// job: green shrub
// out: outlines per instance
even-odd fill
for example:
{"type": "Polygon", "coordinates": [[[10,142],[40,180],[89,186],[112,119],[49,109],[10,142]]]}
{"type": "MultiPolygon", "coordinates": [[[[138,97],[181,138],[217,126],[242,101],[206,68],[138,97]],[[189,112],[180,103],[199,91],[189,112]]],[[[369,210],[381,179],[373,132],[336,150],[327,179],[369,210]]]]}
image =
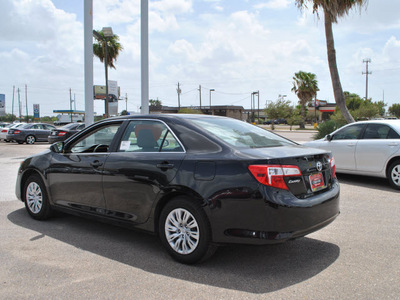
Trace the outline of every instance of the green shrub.
{"type": "Polygon", "coordinates": [[[329,120],[319,124],[317,128],[318,132],[312,137],[315,139],[319,139],[323,138],[328,134],[332,133],[334,131],[338,128],[342,126],[343,125],[339,125],[338,127],[338,123],[336,121],[332,120],[329,120]]]}

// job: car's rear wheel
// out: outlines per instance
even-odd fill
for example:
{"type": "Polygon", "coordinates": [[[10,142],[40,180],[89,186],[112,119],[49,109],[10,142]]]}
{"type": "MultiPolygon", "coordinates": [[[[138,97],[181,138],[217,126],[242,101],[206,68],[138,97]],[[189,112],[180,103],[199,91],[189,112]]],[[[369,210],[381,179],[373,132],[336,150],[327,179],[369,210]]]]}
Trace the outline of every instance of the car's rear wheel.
{"type": "Polygon", "coordinates": [[[387,177],[391,186],[396,189],[400,190],[400,160],[397,160],[391,164],[388,169],[387,173],[387,177]]]}
{"type": "Polygon", "coordinates": [[[161,241],[171,256],[176,260],[182,263],[191,264],[199,262],[206,259],[215,252],[216,246],[211,244],[211,228],[207,217],[200,203],[195,202],[185,197],[177,197],[165,205],[160,215],[159,224],[159,233],[161,241]]]}
{"type": "Polygon", "coordinates": [[[25,183],[23,193],[23,199],[25,203],[25,206],[28,212],[34,219],[41,220],[48,219],[51,215],[51,206],[50,206],[44,184],[39,175],[35,174],[30,176],[25,183]]]}
{"type": "Polygon", "coordinates": [[[36,140],[35,136],[31,135],[28,135],[25,140],[26,143],[29,144],[34,144],[36,140]]]}

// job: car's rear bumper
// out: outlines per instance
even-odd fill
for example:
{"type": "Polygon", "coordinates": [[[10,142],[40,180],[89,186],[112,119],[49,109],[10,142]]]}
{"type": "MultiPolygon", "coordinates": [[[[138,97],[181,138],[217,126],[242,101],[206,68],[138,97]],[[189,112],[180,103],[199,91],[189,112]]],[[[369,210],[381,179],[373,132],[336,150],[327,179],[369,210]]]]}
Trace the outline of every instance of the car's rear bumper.
{"type": "Polygon", "coordinates": [[[52,144],[56,142],[64,141],[67,138],[63,136],[54,136],[50,135],[49,137],[48,135],[48,142],[52,144]]]}
{"type": "Polygon", "coordinates": [[[7,134],[6,139],[10,141],[20,142],[24,142],[25,141],[25,137],[23,136],[11,134],[7,134]]]}
{"type": "Polygon", "coordinates": [[[223,209],[214,208],[210,210],[210,215],[212,226],[213,242],[218,243],[268,244],[283,242],[292,239],[304,236],[320,229],[332,222],[340,214],[339,205],[339,195],[340,189],[337,179],[329,190],[306,199],[298,199],[288,192],[276,189],[260,192],[252,192],[251,197],[238,199],[227,199],[221,200],[218,206],[223,209]]]}

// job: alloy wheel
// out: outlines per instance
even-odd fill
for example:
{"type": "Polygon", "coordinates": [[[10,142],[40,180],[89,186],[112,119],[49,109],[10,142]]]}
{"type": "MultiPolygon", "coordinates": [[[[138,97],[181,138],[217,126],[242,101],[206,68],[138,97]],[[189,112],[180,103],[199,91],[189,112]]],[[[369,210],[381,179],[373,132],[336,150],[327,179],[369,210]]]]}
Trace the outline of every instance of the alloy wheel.
{"type": "Polygon", "coordinates": [[[394,184],[397,184],[395,185],[400,186],[400,164],[399,164],[394,167],[393,168],[390,175],[391,175],[391,178],[394,184]]]}
{"type": "Polygon", "coordinates": [[[182,208],[178,208],[171,211],[167,217],[165,223],[165,234],[167,241],[171,247],[175,251],[180,254],[189,254],[193,252],[197,247],[199,242],[200,234],[199,226],[196,220],[192,214],[187,210],[182,208]]]}
{"type": "Polygon", "coordinates": [[[43,196],[42,191],[39,185],[35,182],[31,182],[28,186],[26,192],[26,200],[27,206],[32,213],[37,214],[41,211],[43,203],[43,196]]]}

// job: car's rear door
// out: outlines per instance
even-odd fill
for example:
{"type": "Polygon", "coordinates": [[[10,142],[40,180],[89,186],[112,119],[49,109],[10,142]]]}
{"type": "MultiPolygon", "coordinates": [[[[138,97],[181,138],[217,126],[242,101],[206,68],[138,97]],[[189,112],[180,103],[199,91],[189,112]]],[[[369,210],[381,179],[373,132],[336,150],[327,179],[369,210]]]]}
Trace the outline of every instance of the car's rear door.
{"type": "Polygon", "coordinates": [[[154,202],[161,191],[166,188],[175,176],[185,155],[184,149],[167,125],[159,121],[149,120],[132,120],[127,127],[118,145],[116,152],[111,152],[104,166],[103,187],[107,211],[117,217],[137,223],[142,223],[147,220],[154,202]]]}
{"type": "Polygon", "coordinates": [[[355,154],[356,160],[356,170],[368,173],[384,173],[387,162],[392,155],[400,149],[400,135],[387,125],[379,123],[375,124],[368,124],[364,132],[362,139],[360,139],[357,145],[355,154]]]}

